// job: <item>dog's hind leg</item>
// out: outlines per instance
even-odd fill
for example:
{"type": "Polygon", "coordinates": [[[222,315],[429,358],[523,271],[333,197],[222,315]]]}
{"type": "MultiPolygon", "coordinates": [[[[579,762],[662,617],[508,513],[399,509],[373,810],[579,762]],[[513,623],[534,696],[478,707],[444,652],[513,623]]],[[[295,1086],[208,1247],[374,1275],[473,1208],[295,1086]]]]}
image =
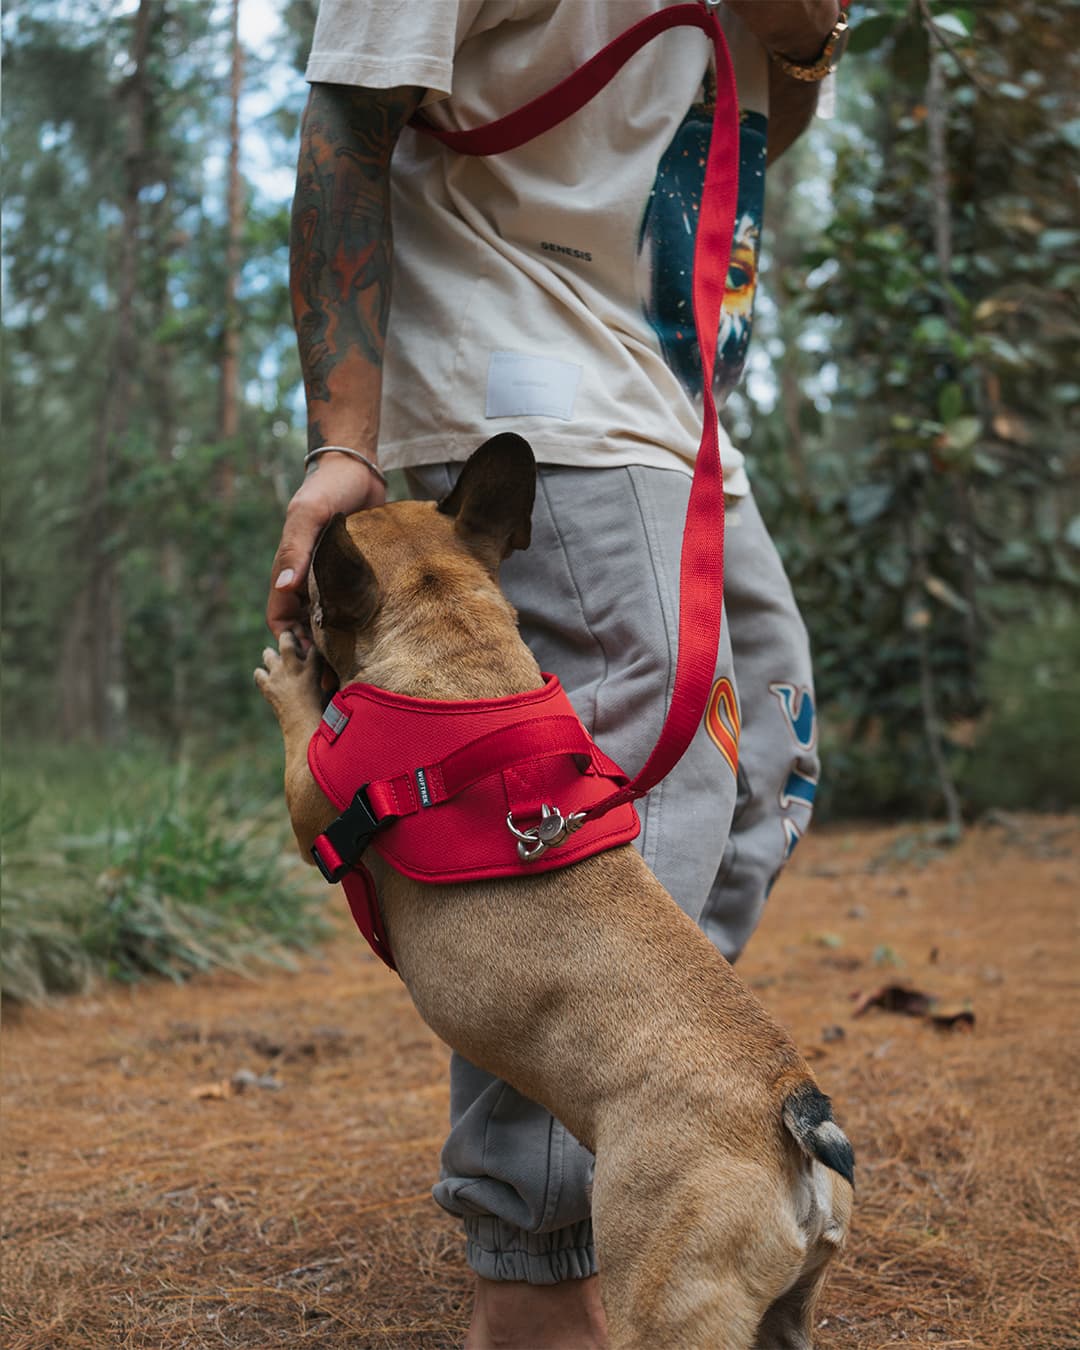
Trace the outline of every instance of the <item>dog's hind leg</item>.
{"type": "Polygon", "coordinates": [[[593,1197],[593,1215],[603,1295],[613,1350],[751,1350],[765,1310],[798,1279],[805,1257],[805,1243],[774,1174],[756,1161],[716,1154],[699,1145],[691,1159],[683,1136],[654,1137],[643,1156],[641,1148],[598,1148],[593,1197]],[[625,1171],[632,1156],[639,1162],[636,1171],[625,1171]]]}
{"type": "Polygon", "coordinates": [[[847,1178],[816,1159],[799,1159],[800,1174],[793,1195],[796,1221],[805,1238],[806,1254],[802,1269],[794,1283],[769,1306],[764,1315],[754,1345],[754,1350],[812,1350],[814,1314],[830,1262],[845,1242],[851,1217],[853,1190],[847,1178]]]}
{"type": "Polygon", "coordinates": [[[824,1281],[830,1253],[822,1257],[816,1268],[804,1271],[795,1284],[770,1306],[762,1320],[753,1343],[753,1350],[812,1350],[814,1310],[824,1281]]]}

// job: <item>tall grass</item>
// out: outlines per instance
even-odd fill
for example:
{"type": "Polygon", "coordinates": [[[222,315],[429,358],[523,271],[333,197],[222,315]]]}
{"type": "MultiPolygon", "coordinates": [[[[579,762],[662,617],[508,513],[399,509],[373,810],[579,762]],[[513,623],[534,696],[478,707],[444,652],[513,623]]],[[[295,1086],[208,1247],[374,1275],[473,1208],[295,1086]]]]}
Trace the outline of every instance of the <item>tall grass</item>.
{"type": "Polygon", "coordinates": [[[323,932],[320,895],[300,881],[284,849],[290,843],[277,768],[264,753],[233,754],[223,761],[169,763],[152,746],[115,752],[34,747],[7,752],[0,815],[3,856],[3,922],[0,931],[0,985],[6,998],[36,1002],[51,994],[85,990],[97,977],[133,981],[153,974],[177,980],[215,967],[248,972],[260,964],[289,962],[288,949],[306,947],[323,932]]]}

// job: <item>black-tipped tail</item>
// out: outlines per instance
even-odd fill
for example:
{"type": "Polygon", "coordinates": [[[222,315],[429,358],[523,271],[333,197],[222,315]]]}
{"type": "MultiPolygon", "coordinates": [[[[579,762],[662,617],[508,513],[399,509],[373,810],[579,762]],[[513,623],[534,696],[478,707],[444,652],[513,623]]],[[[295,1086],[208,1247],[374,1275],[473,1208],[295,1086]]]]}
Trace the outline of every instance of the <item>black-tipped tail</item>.
{"type": "Polygon", "coordinates": [[[854,1154],[850,1142],[833,1119],[830,1099],[808,1080],[792,1092],[784,1101],[782,1112],[785,1125],[803,1151],[839,1174],[854,1187],[854,1154]]]}

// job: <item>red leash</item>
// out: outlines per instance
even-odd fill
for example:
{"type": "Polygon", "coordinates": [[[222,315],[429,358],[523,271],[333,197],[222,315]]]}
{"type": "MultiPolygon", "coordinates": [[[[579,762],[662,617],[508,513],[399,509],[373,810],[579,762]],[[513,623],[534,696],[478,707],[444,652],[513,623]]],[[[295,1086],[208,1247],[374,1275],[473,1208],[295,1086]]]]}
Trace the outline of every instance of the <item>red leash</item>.
{"type": "Polygon", "coordinates": [[[703,427],[687,511],[681,560],[678,656],[672,699],[661,734],[645,765],[634,779],[588,809],[587,819],[594,820],[617,806],[642,796],[673,769],[689,746],[703,718],[713,683],[720,636],[723,589],[724,492],[712,385],[720,323],[735,222],[738,187],[738,110],[734,73],[725,37],[717,17],[697,2],[668,7],[634,25],[552,89],[499,120],[467,131],[442,131],[420,121],[412,124],[458,153],[481,156],[505,152],[537,137],[571,116],[601,90],[636,52],[658,35],[674,27],[693,26],[706,33],[714,47],[717,77],[717,98],[696,238],[693,271],[693,311],[703,371],[703,427]]]}

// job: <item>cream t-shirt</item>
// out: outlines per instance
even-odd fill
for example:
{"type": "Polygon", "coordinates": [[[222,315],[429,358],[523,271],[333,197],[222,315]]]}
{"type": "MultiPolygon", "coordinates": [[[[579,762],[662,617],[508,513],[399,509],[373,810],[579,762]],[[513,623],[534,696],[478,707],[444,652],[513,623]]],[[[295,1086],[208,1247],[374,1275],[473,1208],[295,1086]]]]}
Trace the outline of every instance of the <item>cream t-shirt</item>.
{"type": "MultiPolygon", "coordinates": [[[[690,300],[692,251],[711,119],[701,100],[711,44],[697,29],[674,29],[653,40],[585,108],[546,134],[511,152],[485,159],[461,156],[407,127],[391,168],[395,243],[392,307],[385,360],[379,458],[387,468],[464,460],[483,439],[504,429],[526,436],[541,462],[577,466],[646,465],[691,470],[701,433],[700,370],[690,300]]],[[[417,85],[426,89],[424,116],[441,128],[469,128],[499,118],[551,87],[637,20],[664,7],[650,0],[321,0],[307,80],[375,88],[417,85]]],[[[720,10],[736,72],[741,118],[739,205],[714,392],[721,403],[741,371],[750,329],[763,204],[768,58],[734,14],[720,10]]],[[[721,434],[726,492],[737,495],[749,490],[741,456],[721,434]]]]}

